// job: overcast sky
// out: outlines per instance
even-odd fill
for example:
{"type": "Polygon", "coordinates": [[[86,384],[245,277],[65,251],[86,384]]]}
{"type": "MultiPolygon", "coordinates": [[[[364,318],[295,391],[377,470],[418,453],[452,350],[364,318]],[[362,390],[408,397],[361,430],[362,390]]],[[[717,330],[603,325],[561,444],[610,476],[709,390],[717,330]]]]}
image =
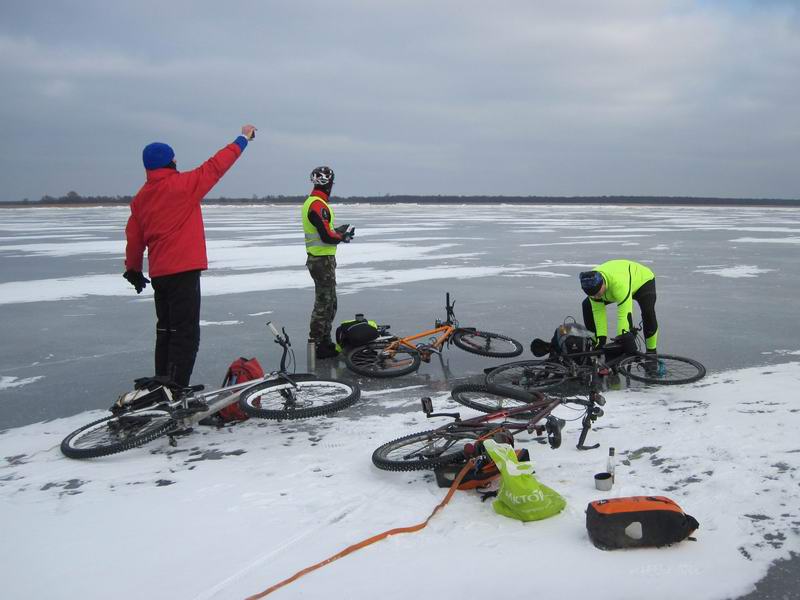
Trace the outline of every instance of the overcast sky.
{"type": "Polygon", "coordinates": [[[795,198],[800,196],[800,20],[799,2],[666,0],[382,1],[204,2],[10,1],[0,2],[0,200],[39,199],[43,194],[124,195],[135,193],[144,179],[140,150],[152,140],[173,145],[181,171],[196,166],[237,135],[243,122],[260,127],[255,142],[209,196],[298,195],[309,191],[308,172],[318,164],[332,165],[338,178],[334,194],[671,195],[795,198]]]}

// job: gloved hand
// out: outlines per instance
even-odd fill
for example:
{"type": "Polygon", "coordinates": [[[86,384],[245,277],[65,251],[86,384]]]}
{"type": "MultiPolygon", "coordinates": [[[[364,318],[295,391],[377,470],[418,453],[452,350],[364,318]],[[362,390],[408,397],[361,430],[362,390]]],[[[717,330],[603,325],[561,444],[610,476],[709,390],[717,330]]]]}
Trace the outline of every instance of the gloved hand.
{"type": "Polygon", "coordinates": [[[349,224],[345,224],[333,229],[342,236],[342,241],[345,243],[349,243],[354,236],[354,227],[351,228],[349,224]]]}
{"type": "Polygon", "coordinates": [[[242,126],[241,133],[249,142],[254,139],[257,128],[250,124],[242,126]]]}
{"type": "Polygon", "coordinates": [[[136,290],[137,294],[140,294],[145,288],[148,283],[151,281],[145,277],[141,271],[129,269],[122,275],[136,290]]]}

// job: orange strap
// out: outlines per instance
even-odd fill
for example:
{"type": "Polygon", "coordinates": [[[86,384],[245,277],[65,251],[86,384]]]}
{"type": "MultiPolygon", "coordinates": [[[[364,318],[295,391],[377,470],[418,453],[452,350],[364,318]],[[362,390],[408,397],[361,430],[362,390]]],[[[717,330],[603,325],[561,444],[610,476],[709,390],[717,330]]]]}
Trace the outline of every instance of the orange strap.
{"type": "Polygon", "coordinates": [[[258,600],[311,572],[348,555],[358,550],[395,534],[415,532],[425,528],[434,515],[450,501],[462,479],[473,466],[473,460],[469,460],[456,477],[443,500],[438,504],[424,522],[411,526],[391,529],[361,541],[346,548],[334,555],[318,563],[303,569],[292,576],[279,582],[259,593],[250,596],[245,600],[258,600]]]}

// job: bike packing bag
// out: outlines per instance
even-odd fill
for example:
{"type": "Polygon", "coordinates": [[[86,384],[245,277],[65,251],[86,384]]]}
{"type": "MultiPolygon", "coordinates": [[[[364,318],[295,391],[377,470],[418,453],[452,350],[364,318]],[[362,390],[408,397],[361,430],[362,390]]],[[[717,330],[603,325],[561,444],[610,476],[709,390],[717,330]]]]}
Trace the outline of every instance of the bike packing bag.
{"type": "Polygon", "coordinates": [[[538,481],[533,475],[534,471],[532,462],[518,462],[517,455],[509,444],[498,443],[493,440],[484,440],[484,447],[500,471],[501,481],[497,498],[493,503],[494,511],[504,516],[522,521],[533,521],[545,519],[560,513],[566,505],[565,500],[556,492],[538,481]]]}
{"type": "MultiPolygon", "coordinates": [[[[488,486],[500,476],[500,473],[493,461],[490,460],[478,468],[474,468],[467,472],[458,487],[459,490],[468,490],[484,488],[488,486]]],[[[434,471],[436,477],[437,485],[442,488],[449,488],[452,484],[458,474],[466,463],[466,457],[462,460],[453,462],[443,466],[437,467],[434,471]]],[[[527,449],[516,450],[517,457],[519,461],[529,461],[529,454],[527,449]]]]}
{"type": "MultiPolygon", "coordinates": [[[[595,344],[595,336],[588,328],[575,322],[565,322],[556,329],[551,342],[551,346],[556,355],[571,355],[593,351],[595,344]]],[[[575,360],[581,365],[589,361],[588,357],[579,357],[575,360]]]]}
{"type": "Polygon", "coordinates": [[[129,410],[135,410],[163,403],[167,403],[173,401],[173,395],[169,388],[163,383],[170,380],[165,378],[151,377],[136,379],[134,385],[134,390],[121,395],[111,408],[112,413],[117,413],[129,410]]]}
{"type": "MultiPolygon", "coordinates": [[[[223,381],[222,387],[234,385],[263,377],[264,371],[256,358],[248,358],[240,357],[231,363],[223,381]]],[[[238,402],[234,402],[216,413],[222,418],[223,422],[242,421],[246,420],[250,417],[239,407],[238,402]]]]}
{"type": "Polygon", "coordinates": [[[671,499],[661,496],[634,496],[592,501],[588,504],[586,514],[586,525],[590,539],[596,547],[605,550],[645,547],[660,547],[679,542],[689,537],[699,526],[698,521],[686,513],[671,499]]]}
{"type": "Polygon", "coordinates": [[[379,337],[378,325],[375,321],[366,319],[362,316],[355,319],[342,322],[336,330],[335,335],[337,347],[341,351],[342,348],[351,348],[365,345],[379,337]]]}

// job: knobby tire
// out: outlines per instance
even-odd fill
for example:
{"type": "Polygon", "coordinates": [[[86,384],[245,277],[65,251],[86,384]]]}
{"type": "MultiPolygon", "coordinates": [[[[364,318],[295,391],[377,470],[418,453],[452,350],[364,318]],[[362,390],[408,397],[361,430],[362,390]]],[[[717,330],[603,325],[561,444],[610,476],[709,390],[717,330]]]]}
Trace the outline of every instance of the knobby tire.
{"type": "Polygon", "coordinates": [[[369,377],[384,378],[397,377],[417,371],[421,363],[421,356],[416,350],[400,345],[394,350],[389,353],[385,352],[386,347],[394,342],[391,340],[379,340],[347,351],[344,356],[346,365],[348,369],[360,375],[369,377]]]}
{"type": "Polygon", "coordinates": [[[452,340],[456,346],[468,352],[483,356],[501,358],[509,358],[519,356],[523,350],[522,344],[510,337],[495,333],[470,329],[458,329],[453,333],[452,340]]]}
{"type": "Polygon", "coordinates": [[[658,368],[652,371],[648,369],[646,356],[633,356],[622,359],[616,366],[616,370],[623,376],[639,382],[661,385],[676,385],[692,383],[702,379],[706,373],[705,367],[700,363],[692,359],[673,355],[658,354],[658,368]]]}
{"type": "Polygon", "coordinates": [[[106,417],[85,425],[68,435],[61,443],[61,451],[67,457],[77,459],[96,458],[121,452],[135,448],[166,434],[175,428],[176,423],[167,410],[151,409],[122,415],[106,417]]]}
{"type": "Polygon", "coordinates": [[[245,413],[253,417],[276,420],[294,420],[326,415],[346,408],[357,402],[360,397],[360,388],[356,385],[333,379],[321,379],[300,379],[295,382],[297,387],[286,381],[268,381],[243,390],[239,397],[239,405],[245,413]]]}

